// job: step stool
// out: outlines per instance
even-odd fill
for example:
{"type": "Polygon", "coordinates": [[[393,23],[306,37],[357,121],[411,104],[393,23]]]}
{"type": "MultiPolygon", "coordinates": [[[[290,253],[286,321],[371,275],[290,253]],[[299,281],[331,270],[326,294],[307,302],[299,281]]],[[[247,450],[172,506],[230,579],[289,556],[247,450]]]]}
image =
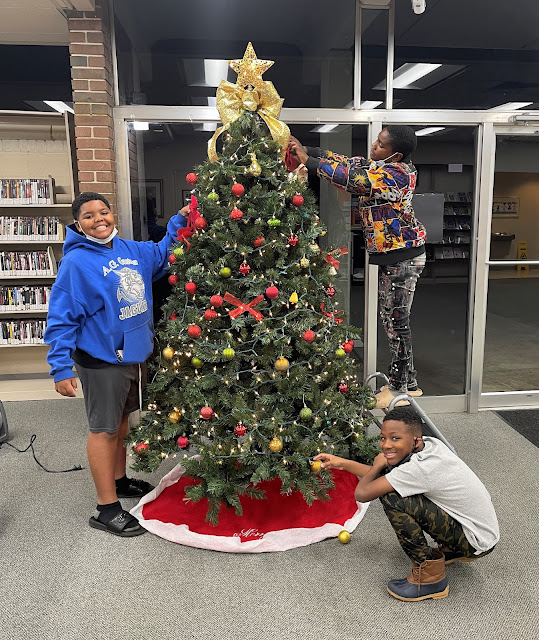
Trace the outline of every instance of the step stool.
{"type": "MultiPolygon", "coordinates": [[[[419,416],[423,422],[423,435],[434,437],[440,440],[456,454],[454,447],[450,444],[428,416],[424,410],[420,407],[415,398],[405,393],[403,393],[394,397],[387,409],[380,409],[386,413],[396,407],[397,403],[404,400],[408,402],[409,404],[419,416]]],[[[385,384],[389,384],[389,380],[385,374],[380,372],[376,372],[367,376],[364,384],[367,385],[371,380],[381,378],[385,384]]],[[[374,421],[380,429],[381,425],[375,416],[373,417],[374,421]]]]}

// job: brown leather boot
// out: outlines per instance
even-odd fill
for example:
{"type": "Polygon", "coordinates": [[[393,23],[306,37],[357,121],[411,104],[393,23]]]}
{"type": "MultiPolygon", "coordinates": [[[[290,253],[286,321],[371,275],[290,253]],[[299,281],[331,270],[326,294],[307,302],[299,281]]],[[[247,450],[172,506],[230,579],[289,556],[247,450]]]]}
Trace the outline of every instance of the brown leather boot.
{"type": "Polygon", "coordinates": [[[447,597],[449,588],[445,572],[445,560],[444,555],[440,552],[435,550],[433,553],[433,558],[420,564],[413,563],[411,573],[405,578],[392,580],[388,583],[387,588],[389,593],[396,598],[405,601],[417,601],[430,598],[434,599],[438,599],[447,597]]]}

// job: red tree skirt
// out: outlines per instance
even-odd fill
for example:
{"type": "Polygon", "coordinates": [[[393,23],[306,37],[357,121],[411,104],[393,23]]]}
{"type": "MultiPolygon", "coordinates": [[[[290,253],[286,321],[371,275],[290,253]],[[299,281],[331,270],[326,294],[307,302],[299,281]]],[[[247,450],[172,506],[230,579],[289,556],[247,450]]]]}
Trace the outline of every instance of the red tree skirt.
{"type": "Polygon", "coordinates": [[[342,530],[353,531],[362,519],[369,503],[357,503],[353,497],[358,478],[345,471],[333,471],[335,489],[329,491],[330,501],[317,500],[309,507],[299,491],[286,495],[280,494],[281,484],[279,479],[262,482],[258,486],[265,491],[267,499],[256,500],[244,496],[240,498],[243,509],[243,516],[237,516],[233,508],[221,508],[218,525],[214,526],[205,521],[208,505],[207,499],[203,499],[196,503],[185,500],[184,488],[195,481],[190,476],[183,476],[185,469],[179,464],[166,475],[155,489],[143,498],[131,511],[147,530],[167,540],[189,546],[219,551],[244,553],[281,551],[314,543],[330,537],[336,537],[342,530]]]}

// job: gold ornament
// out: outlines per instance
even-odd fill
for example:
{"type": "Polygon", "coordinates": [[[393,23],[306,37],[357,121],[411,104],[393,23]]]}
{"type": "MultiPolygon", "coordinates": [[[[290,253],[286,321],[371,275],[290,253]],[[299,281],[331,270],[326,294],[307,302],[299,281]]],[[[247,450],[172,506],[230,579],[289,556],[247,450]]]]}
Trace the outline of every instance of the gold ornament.
{"type": "Polygon", "coordinates": [[[351,538],[351,536],[349,532],[345,530],[343,530],[338,534],[338,538],[339,540],[342,544],[346,544],[350,542],[351,538]]]}
{"type": "Polygon", "coordinates": [[[317,254],[321,253],[320,252],[320,248],[318,244],[314,243],[313,243],[309,245],[309,249],[310,249],[312,253],[317,254]]]}
{"type": "Polygon", "coordinates": [[[211,162],[217,162],[216,141],[220,134],[229,129],[230,125],[247,110],[257,112],[266,123],[274,140],[278,142],[281,148],[281,158],[283,161],[290,137],[290,131],[287,125],[278,119],[284,101],[279,95],[271,82],[263,81],[261,76],[273,63],[272,61],[258,60],[251,43],[249,42],[243,60],[235,60],[229,61],[230,66],[238,73],[237,84],[221,81],[216,93],[216,105],[224,126],[218,128],[213,136],[208,142],[208,156],[211,162]]]}
{"type": "Polygon", "coordinates": [[[162,352],[163,357],[167,359],[172,359],[174,355],[174,349],[169,346],[168,346],[164,348],[162,352]]]}
{"type": "Polygon", "coordinates": [[[262,170],[257,160],[255,153],[251,153],[251,158],[252,162],[249,168],[249,173],[254,176],[257,177],[261,174],[262,170]]]}
{"type": "Polygon", "coordinates": [[[168,418],[169,422],[174,423],[178,423],[181,419],[181,414],[178,410],[174,410],[169,413],[168,418]]]}
{"type": "Polygon", "coordinates": [[[303,257],[300,261],[300,265],[302,268],[306,268],[309,266],[310,262],[304,255],[303,257]]]}
{"type": "Polygon", "coordinates": [[[270,441],[269,446],[269,448],[272,452],[277,453],[281,451],[283,447],[283,442],[279,438],[275,437],[270,441]]]}
{"type": "Polygon", "coordinates": [[[322,468],[322,464],[319,460],[315,460],[313,461],[312,461],[310,466],[311,470],[312,473],[316,474],[320,473],[320,472],[322,468]]]}
{"type": "Polygon", "coordinates": [[[276,361],[274,366],[277,371],[287,371],[289,367],[289,361],[281,355],[276,361]]]}
{"type": "Polygon", "coordinates": [[[298,296],[297,292],[293,292],[289,299],[289,302],[293,304],[296,304],[298,301],[298,296]]]}

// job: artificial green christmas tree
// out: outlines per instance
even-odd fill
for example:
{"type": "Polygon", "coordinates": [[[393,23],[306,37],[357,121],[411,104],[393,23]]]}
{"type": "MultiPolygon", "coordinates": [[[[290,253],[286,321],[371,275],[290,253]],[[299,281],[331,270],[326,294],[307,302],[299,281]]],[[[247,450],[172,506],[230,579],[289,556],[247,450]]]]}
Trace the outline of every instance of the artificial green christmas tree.
{"type": "Polygon", "coordinates": [[[369,462],[378,451],[364,432],[374,400],[371,390],[361,385],[350,353],[360,330],[346,325],[335,303],[333,282],[341,249],[320,249],[318,238],[326,233],[317,214],[314,196],[295,173],[289,173],[283,160],[289,136],[288,128],[277,119],[282,102],[272,84],[260,78],[270,62],[257,59],[250,44],[243,59],[230,63],[239,74],[237,84],[222,82],[217,93],[217,103],[224,125],[209,142],[209,159],[187,177],[194,187],[188,229],[170,252],[170,281],[175,286],[164,308],[167,321],[157,332],[161,355],[152,383],[147,386],[147,412],[130,437],[136,452],[135,470],[153,470],[167,457],[180,454],[187,473],[200,482],[185,489],[188,497],[196,502],[206,496],[209,502],[208,520],[216,524],[221,505],[231,505],[241,514],[240,495],[264,498],[257,485],[265,479],[280,478],[283,492],[301,491],[307,503],[327,497],[327,489],[333,486],[331,476],[312,464],[312,456],[325,451],[369,462]],[[224,142],[220,155],[214,149],[218,138],[224,142]]]}

